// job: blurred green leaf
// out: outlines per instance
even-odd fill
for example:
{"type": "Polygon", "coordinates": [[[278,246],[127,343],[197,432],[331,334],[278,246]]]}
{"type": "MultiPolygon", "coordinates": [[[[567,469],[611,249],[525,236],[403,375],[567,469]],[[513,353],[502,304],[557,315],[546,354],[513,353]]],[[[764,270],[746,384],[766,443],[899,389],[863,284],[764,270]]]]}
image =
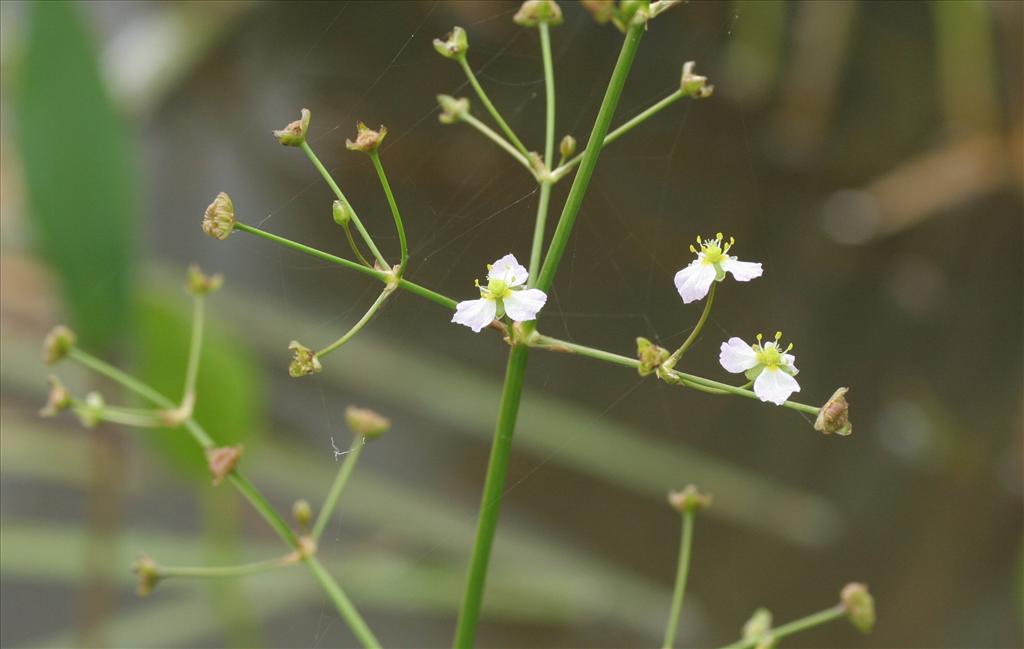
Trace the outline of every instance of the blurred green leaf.
{"type": "MultiPolygon", "coordinates": [[[[219,444],[236,444],[249,441],[264,425],[263,403],[265,387],[260,370],[246,346],[224,329],[208,314],[196,390],[195,417],[219,444]]],[[[138,365],[141,379],[176,402],[182,397],[191,332],[191,308],[181,288],[176,297],[171,287],[149,290],[141,300],[137,317],[138,365]]],[[[159,457],[196,478],[208,479],[205,456],[192,439],[182,428],[157,430],[144,436],[159,457]]],[[[216,294],[206,300],[211,303],[219,298],[216,294]]]]}
{"type": "Polygon", "coordinates": [[[27,51],[18,72],[17,129],[27,189],[27,201],[38,248],[59,277],[73,326],[84,344],[95,349],[107,346],[128,322],[137,208],[135,161],[130,146],[130,127],[116,112],[101,79],[95,44],[77,3],[54,1],[28,3],[29,31],[27,51]]]}

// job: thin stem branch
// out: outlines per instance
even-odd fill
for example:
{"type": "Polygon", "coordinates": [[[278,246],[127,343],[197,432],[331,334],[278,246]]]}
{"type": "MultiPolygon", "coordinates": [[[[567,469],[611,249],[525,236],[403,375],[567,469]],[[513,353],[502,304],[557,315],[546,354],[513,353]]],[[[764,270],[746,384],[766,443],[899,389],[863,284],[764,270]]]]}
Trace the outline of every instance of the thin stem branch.
{"type": "Polygon", "coordinates": [[[683,343],[670,357],[662,366],[668,369],[674,368],[677,363],[697,339],[710,314],[715,296],[718,282],[712,282],[702,313],[694,328],[683,343]]]}
{"type": "Polygon", "coordinates": [[[311,533],[311,537],[314,542],[318,542],[332,516],[342,492],[362,452],[366,438],[360,435],[356,435],[342,463],[326,497],[323,505],[318,515],[311,533]]]}
{"type": "MultiPolygon", "coordinates": [[[[539,347],[555,351],[577,354],[610,363],[627,367],[635,368],[639,367],[639,360],[637,359],[543,335],[536,334],[528,341],[530,346],[539,347]]],[[[676,370],[670,370],[666,372],[670,378],[684,381],[690,388],[698,386],[715,389],[721,392],[759,400],[755,393],[746,389],[676,370]]],[[[821,408],[792,401],[786,401],[783,405],[788,408],[816,416],[821,408]]]]}
{"type": "MultiPolygon", "coordinates": [[[[554,74],[552,61],[549,26],[545,21],[538,24],[542,54],[546,97],[545,137],[544,160],[545,168],[550,170],[552,166],[554,148],[556,104],[554,74]]],[[[536,282],[542,258],[545,230],[552,186],[552,180],[545,178],[540,181],[540,190],[529,265],[530,287],[536,282]]]]}
{"type": "Polygon", "coordinates": [[[678,628],[688,575],[695,515],[695,511],[689,510],[682,513],[682,530],[676,578],[672,601],[663,644],[663,649],[672,649],[678,628]]]}
{"type": "MultiPolygon", "coordinates": [[[[770,631],[771,636],[777,640],[821,625],[846,616],[844,607],[840,604],[835,606],[788,623],[770,631]]],[[[757,645],[759,639],[741,640],[721,648],[722,649],[751,649],[757,645]]]]}
{"type": "MultiPolygon", "coordinates": [[[[602,148],[612,143],[646,120],[685,96],[680,89],[660,100],[620,126],[608,133],[602,144],[602,148]]],[[[575,156],[562,164],[551,173],[552,179],[556,182],[566,175],[582,161],[585,152],[575,156]]]]}
{"type": "MultiPolygon", "coordinates": [[[[120,425],[141,428],[158,428],[166,425],[159,412],[151,410],[145,411],[141,410],[137,411],[109,406],[105,406],[96,413],[101,420],[120,425]]],[[[88,406],[76,400],[75,407],[88,408],[88,406]]]]}
{"type": "Polygon", "coordinates": [[[334,579],[315,555],[306,556],[304,561],[330,598],[350,629],[365,649],[380,649],[381,644],[377,639],[336,580],[334,579]]]}
{"type": "Polygon", "coordinates": [[[514,145],[515,149],[526,158],[530,157],[528,151],[522,142],[515,134],[497,110],[479,83],[465,56],[462,56],[457,59],[459,63],[476,93],[492,117],[507,137],[514,145]]]}
{"type": "Polygon", "coordinates": [[[186,374],[181,403],[179,407],[182,411],[190,414],[196,397],[195,391],[203,341],[205,313],[205,295],[198,294],[193,297],[193,313],[190,344],[186,370],[186,374]]]}
{"type": "Polygon", "coordinates": [[[235,577],[253,575],[296,564],[295,560],[286,556],[257,562],[236,565],[222,566],[168,566],[158,565],[156,571],[159,578],[216,578],[235,577]]]}
{"type": "Polygon", "coordinates": [[[302,141],[301,148],[319,172],[336,196],[349,210],[353,222],[377,261],[384,270],[391,267],[382,255],[356,213],[354,209],[329,172],[320,161],[306,141],[302,141]]]}
{"type": "Polygon", "coordinates": [[[349,223],[345,222],[341,227],[343,228],[349,246],[360,263],[367,267],[372,267],[372,265],[364,256],[360,250],[353,237],[349,223]]]}
{"type": "Polygon", "coordinates": [[[603,143],[644,32],[645,26],[642,24],[629,27],[621,50],[581,161],[579,171],[574,179],[565,203],[549,248],[541,269],[537,287],[545,292],[549,290],[571,234],[575,219],[579,212],[595,168],[603,143]]]}
{"type": "Polygon", "coordinates": [[[359,332],[373,317],[380,309],[390,294],[394,291],[397,286],[389,283],[371,306],[358,322],[347,332],[337,340],[315,354],[319,359],[341,347],[359,332]]]}
{"type": "Polygon", "coordinates": [[[381,162],[379,152],[375,149],[370,152],[370,157],[376,170],[386,196],[391,211],[393,216],[400,244],[401,254],[399,269],[396,275],[401,276],[406,267],[408,259],[408,250],[405,231],[400,213],[392,191],[381,162]]]}
{"type": "Polygon", "coordinates": [[[455,649],[465,649],[473,646],[480,614],[492,546],[499,516],[512,443],[526,369],[528,348],[522,345],[516,345],[510,350],[495,433],[492,445],[479,513],[477,532],[472,554],[466,587],[459,613],[454,643],[455,649]]]}
{"type": "Polygon", "coordinates": [[[475,128],[486,137],[510,154],[514,159],[522,165],[536,178],[536,172],[530,162],[528,155],[519,151],[503,137],[471,114],[467,112],[461,115],[460,120],[475,128]]]}

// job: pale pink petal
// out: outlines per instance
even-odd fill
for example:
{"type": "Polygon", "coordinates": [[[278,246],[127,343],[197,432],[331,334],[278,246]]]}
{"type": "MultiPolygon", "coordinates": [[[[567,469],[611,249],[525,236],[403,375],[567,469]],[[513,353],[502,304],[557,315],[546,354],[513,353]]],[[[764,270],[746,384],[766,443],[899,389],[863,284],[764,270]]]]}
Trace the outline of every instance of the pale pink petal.
{"type": "Polygon", "coordinates": [[[497,279],[505,282],[510,287],[520,286],[526,282],[529,276],[527,269],[518,262],[514,255],[510,253],[495,262],[489,270],[488,275],[489,280],[497,279]]]}
{"type": "Polygon", "coordinates": [[[464,325],[471,328],[475,332],[479,332],[490,324],[495,319],[496,311],[496,305],[495,301],[482,298],[481,299],[464,301],[458,303],[455,314],[453,315],[452,322],[464,325]]]}
{"type": "Polygon", "coordinates": [[[724,369],[732,373],[741,373],[756,366],[758,364],[756,352],[746,343],[741,339],[737,337],[732,337],[728,341],[721,344],[720,353],[720,362],[724,369]]]}
{"type": "Polygon", "coordinates": [[[503,301],[506,313],[512,320],[518,322],[529,321],[535,319],[536,315],[546,302],[547,297],[545,293],[538,289],[527,289],[525,290],[512,291],[510,295],[506,296],[503,301]]]}
{"type": "Polygon", "coordinates": [[[792,393],[801,391],[797,381],[789,374],[777,368],[766,368],[755,380],[753,387],[755,393],[761,401],[770,402],[776,405],[783,405],[792,393]]]}
{"type": "Polygon", "coordinates": [[[734,257],[726,257],[720,264],[723,270],[732,274],[737,281],[749,281],[762,275],[763,271],[761,263],[739,261],[734,257]]]}
{"type": "Polygon", "coordinates": [[[699,258],[675,274],[674,282],[678,292],[685,304],[702,299],[706,296],[712,283],[716,277],[716,271],[713,265],[703,263],[699,258]]]}

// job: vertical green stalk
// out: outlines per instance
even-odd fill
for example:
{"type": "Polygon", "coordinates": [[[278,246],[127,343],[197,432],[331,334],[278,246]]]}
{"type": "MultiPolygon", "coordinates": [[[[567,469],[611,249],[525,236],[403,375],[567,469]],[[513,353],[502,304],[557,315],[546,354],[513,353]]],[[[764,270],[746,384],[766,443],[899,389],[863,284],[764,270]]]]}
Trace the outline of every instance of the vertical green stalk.
{"type": "Polygon", "coordinates": [[[473,645],[481,608],[491,550],[498,520],[514,432],[524,381],[528,348],[522,345],[514,345],[509,355],[501,401],[481,502],[476,539],[471,559],[467,584],[458,619],[454,645],[455,649],[464,649],[473,645]]]}
{"type": "Polygon", "coordinates": [[[190,346],[181,406],[190,412],[195,399],[195,389],[203,341],[205,305],[205,296],[198,294],[193,297],[193,313],[190,346]]]}
{"type": "Polygon", "coordinates": [[[333,578],[315,555],[309,555],[304,560],[310,570],[319,582],[332,601],[350,629],[365,649],[380,649],[381,644],[377,639],[340,586],[333,578]]]}
{"type": "Polygon", "coordinates": [[[302,141],[301,148],[336,196],[349,210],[353,222],[382,269],[386,270],[390,267],[373,241],[370,235],[360,220],[351,204],[345,196],[329,172],[324,166],[306,142],[302,141]]]}
{"type": "Polygon", "coordinates": [[[536,286],[545,292],[549,290],[572,231],[575,219],[580,209],[595,168],[598,158],[645,28],[642,22],[629,27],[618,59],[596,119],[580,164],[579,170],[575,176],[546,256],[536,286]]]}
{"type": "Polygon", "coordinates": [[[691,510],[683,513],[682,518],[682,531],[676,579],[670,611],[665,633],[663,645],[663,649],[672,649],[678,629],[680,614],[684,598],[691,552],[695,512],[691,510]]]}
{"type": "MultiPolygon", "coordinates": [[[[546,100],[546,113],[544,158],[545,168],[549,173],[552,167],[554,150],[556,102],[553,66],[552,62],[549,27],[546,22],[541,22],[539,28],[545,82],[546,100]]],[[[548,209],[553,181],[546,176],[540,180],[540,192],[529,265],[530,286],[534,285],[540,267],[548,209]]]]}
{"type": "Polygon", "coordinates": [[[397,232],[399,239],[401,251],[400,267],[397,276],[401,276],[405,269],[408,259],[408,251],[405,231],[400,213],[397,204],[383,168],[378,151],[374,148],[369,154],[376,170],[384,191],[395,222],[397,232]]]}
{"type": "Polygon", "coordinates": [[[317,543],[331,518],[341,494],[360,456],[365,443],[365,437],[361,435],[356,435],[349,450],[346,454],[315,522],[311,535],[313,541],[317,543]]]}
{"type": "Polygon", "coordinates": [[[515,147],[525,158],[529,159],[529,153],[522,141],[518,138],[490,100],[477,79],[464,55],[457,59],[471,85],[491,116],[515,147]]]}

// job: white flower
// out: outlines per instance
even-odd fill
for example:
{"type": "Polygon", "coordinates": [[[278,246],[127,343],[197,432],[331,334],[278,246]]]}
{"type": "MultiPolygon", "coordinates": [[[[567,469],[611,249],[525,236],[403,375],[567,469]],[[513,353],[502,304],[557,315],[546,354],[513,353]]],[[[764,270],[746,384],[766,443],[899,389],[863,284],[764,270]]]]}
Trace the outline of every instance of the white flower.
{"type": "Polygon", "coordinates": [[[720,363],[730,373],[744,373],[748,379],[753,381],[753,390],[761,401],[782,405],[792,393],[801,391],[794,377],[799,371],[795,366],[795,357],[789,353],[793,346],[791,343],[784,351],[780,346],[781,332],[777,332],[774,341],[762,343],[762,335],[758,333],[756,345],[749,345],[736,336],[721,344],[720,363]]]}
{"type": "Polygon", "coordinates": [[[700,248],[699,252],[691,243],[690,251],[697,254],[697,258],[684,268],[676,273],[674,280],[677,289],[685,304],[702,299],[708,294],[713,281],[722,281],[729,272],[738,281],[749,281],[762,275],[762,267],[760,263],[740,261],[727,253],[734,243],[734,239],[730,237],[729,241],[723,245],[723,233],[717,233],[714,239],[702,239],[698,236],[696,240],[700,248]]]}
{"type": "Polygon", "coordinates": [[[488,266],[487,287],[477,285],[480,289],[480,299],[463,301],[458,303],[452,322],[468,326],[475,332],[479,332],[497,318],[507,314],[510,319],[517,322],[529,321],[535,319],[536,315],[546,302],[547,296],[542,290],[524,288],[529,275],[527,269],[518,263],[514,255],[508,254],[488,266]]]}

